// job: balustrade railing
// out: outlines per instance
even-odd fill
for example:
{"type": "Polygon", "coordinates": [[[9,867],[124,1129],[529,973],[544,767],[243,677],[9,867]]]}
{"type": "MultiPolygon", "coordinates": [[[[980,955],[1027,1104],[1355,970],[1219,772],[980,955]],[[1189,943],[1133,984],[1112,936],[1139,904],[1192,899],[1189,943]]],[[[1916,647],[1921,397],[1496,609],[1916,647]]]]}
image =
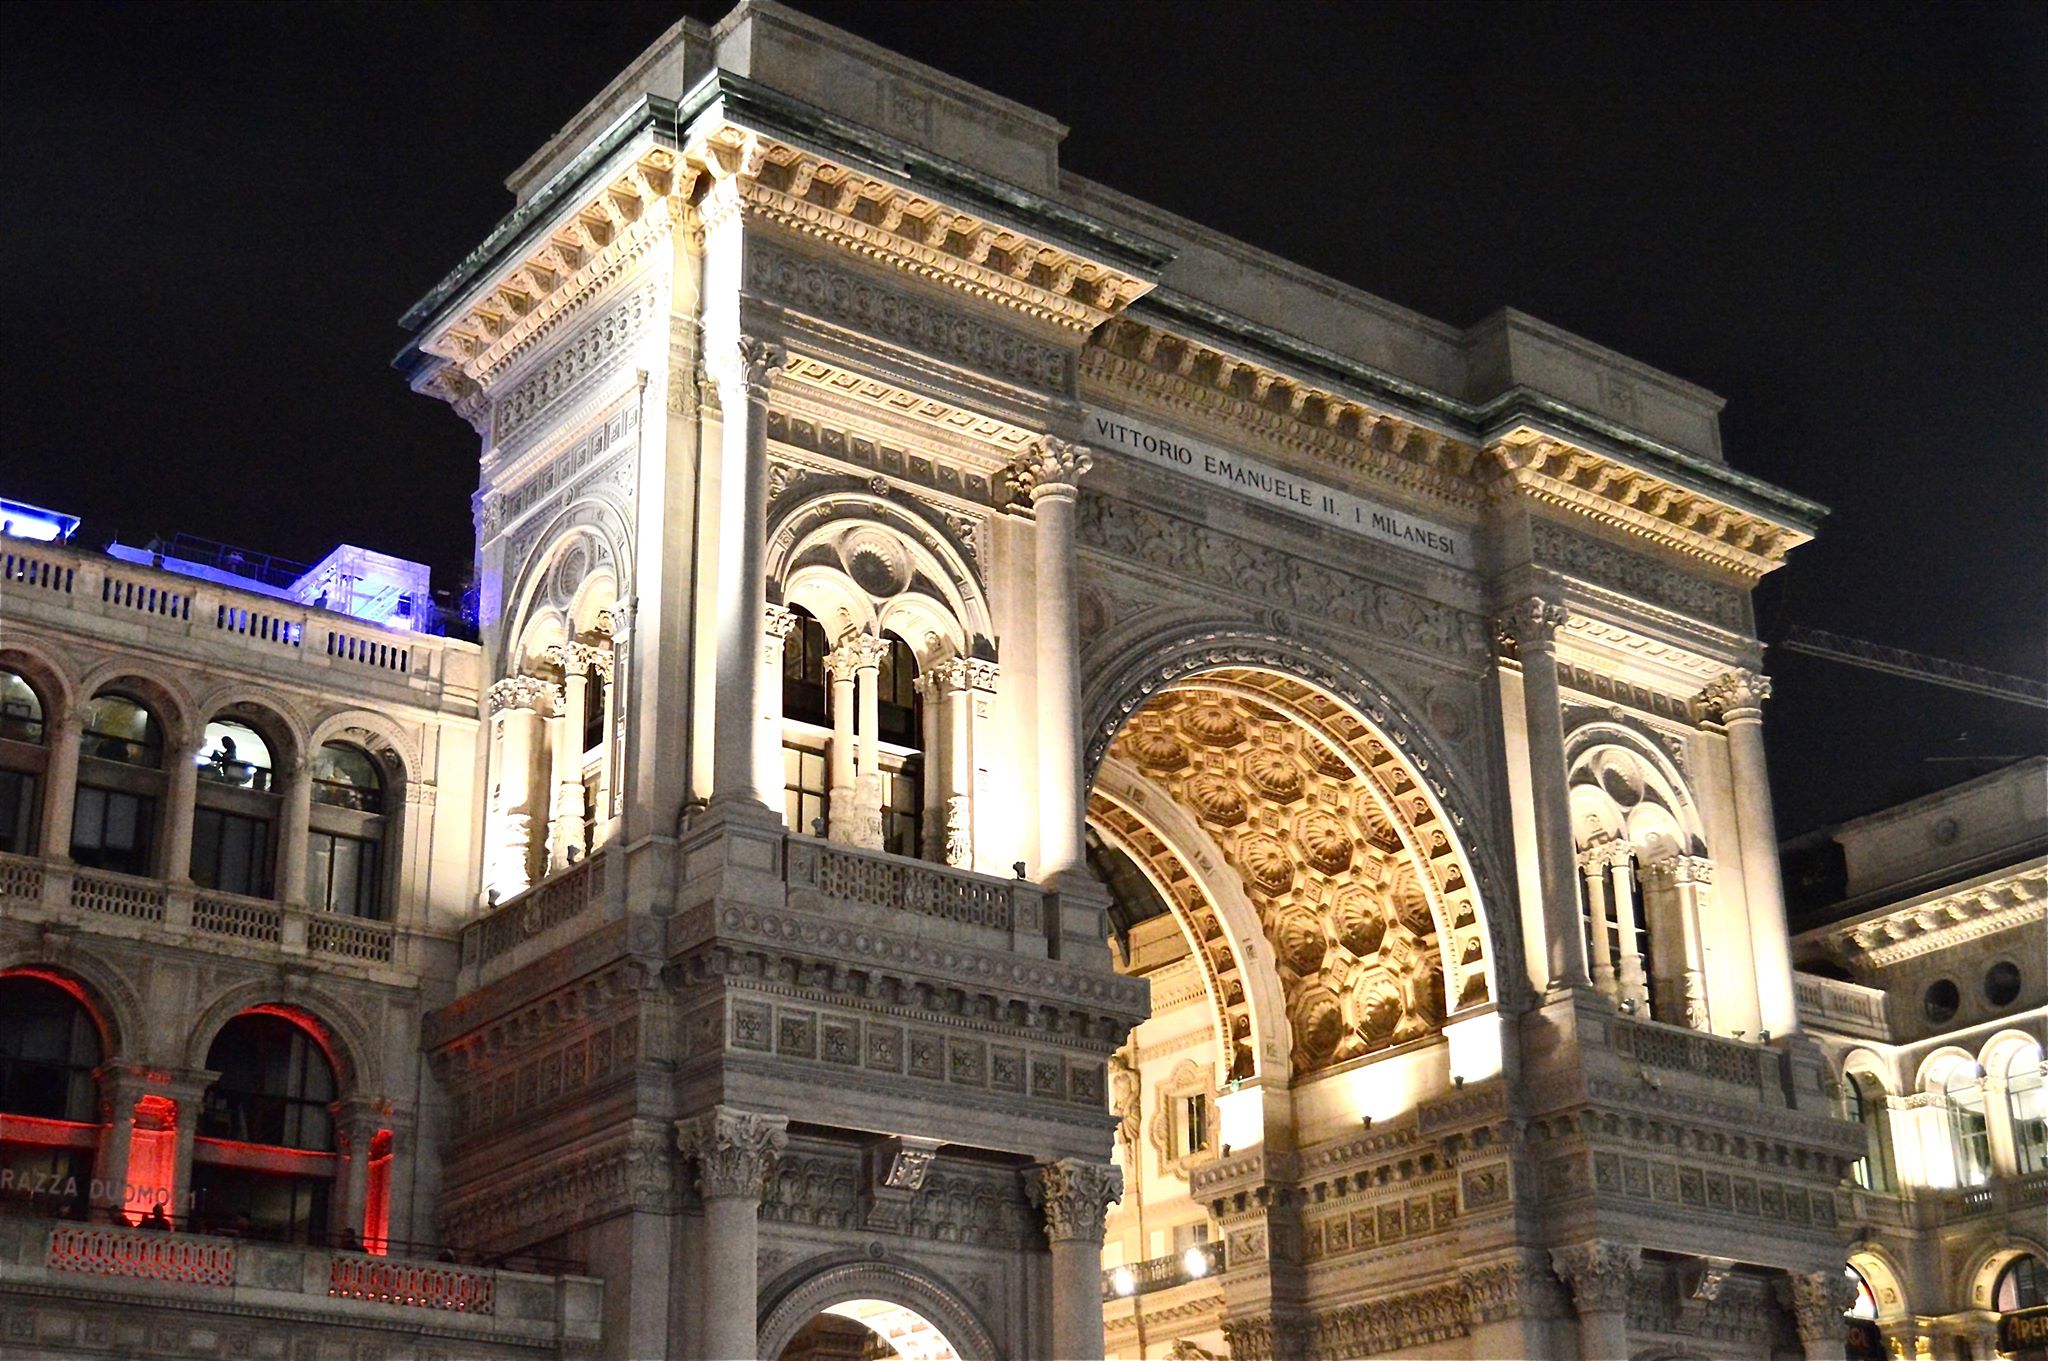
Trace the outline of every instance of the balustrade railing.
{"type": "Polygon", "coordinates": [[[1101,1279],[1102,1298],[1107,1301],[1131,1297],[1190,1283],[1220,1274],[1225,1266],[1224,1245],[1220,1240],[1195,1245],[1180,1253],[1151,1259],[1102,1271],[1101,1279]]]}
{"type": "Polygon", "coordinates": [[[178,1284],[231,1287],[235,1280],[235,1247],[230,1241],[157,1231],[90,1226],[61,1226],[51,1229],[46,1264],[50,1270],[105,1276],[130,1277],[178,1284]]]}
{"type": "Polygon", "coordinates": [[[102,871],[81,870],[72,872],[70,887],[70,903],[72,907],[143,922],[160,923],[164,920],[167,900],[167,889],[161,882],[102,871]]]}
{"type": "Polygon", "coordinates": [[[202,894],[194,899],[192,917],[193,927],[200,932],[266,943],[278,943],[283,939],[284,909],[277,903],[228,895],[202,894]]]}
{"type": "Polygon", "coordinates": [[[334,914],[312,913],[307,916],[307,943],[309,951],[373,963],[390,963],[394,957],[396,932],[390,923],[334,914]]]}
{"type": "Polygon", "coordinates": [[[448,639],[385,626],[60,545],[8,540],[0,550],[0,590],[26,607],[70,609],[102,616],[113,615],[138,621],[154,633],[167,633],[238,646],[300,666],[395,676],[410,681],[442,679],[449,654],[448,639]]]}
{"type": "Polygon", "coordinates": [[[467,1269],[450,1265],[396,1260],[371,1255],[337,1254],[331,1259],[327,1292],[330,1297],[371,1301],[384,1304],[486,1315],[494,1311],[494,1275],[488,1271],[467,1269]]]}
{"type": "Polygon", "coordinates": [[[1885,993],[1881,990],[1845,981],[1803,973],[1795,973],[1796,1002],[1803,1021],[1810,1026],[1847,1030],[1867,1038],[1884,1038],[1889,1032],[1885,993]]]}
{"type": "Polygon", "coordinates": [[[1657,1022],[1617,1017],[1613,1029],[1615,1051],[1650,1068],[1689,1074],[1752,1088],[1762,1085],[1764,1050],[1748,1043],[1657,1022]]]}
{"type": "Polygon", "coordinates": [[[828,899],[869,905],[974,927],[1002,931],[1035,929],[1040,916],[1041,892],[1027,881],[1002,879],[878,851],[858,849],[794,834],[789,840],[788,879],[792,888],[810,888],[828,899]]]}
{"type": "Polygon", "coordinates": [[[564,870],[498,907],[463,929],[463,956],[466,966],[486,965],[524,942],[583,915],[601,903],[604,891],[606,855],[601,851],[581,863],[564,870]]]}

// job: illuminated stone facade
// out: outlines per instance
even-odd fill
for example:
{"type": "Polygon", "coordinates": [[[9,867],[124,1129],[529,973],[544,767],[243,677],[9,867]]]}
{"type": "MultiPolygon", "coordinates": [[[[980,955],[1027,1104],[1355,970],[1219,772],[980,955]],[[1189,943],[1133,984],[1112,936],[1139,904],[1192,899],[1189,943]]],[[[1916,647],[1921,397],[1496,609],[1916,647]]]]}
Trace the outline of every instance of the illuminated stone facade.
{"type": "MultiPolygon", "coordinates": [[[[227,1254],[232,1311],[190,1283],[157,1286],[135,1313],[161,1355],[263,1355],[305,1309],[418,1355],[828,1356],[883,1340],[902,1357],[1839,1356],[1847,1167],[1862,1147],[1796,1007],[1759,726],[1767,693],[1747,592],[1810,534],[1820,508],[1726,466],[1713,395],[1513,312],[1460,331],[1419,318],[1061,171],[1057,123],[769,3],[748,3],[713,28],[681,22],[512,177],[515,211],[406,318],[405,376],[477,429],[481,644],[357,636],[306,610],[270,637],[236,628],[232,592],[161,609],[158,576],[52,548],[9,557],[0,647],[62,726],[109,683],[159,709],[174,756],[227,704],[297,754],[347,730],[403,791],[388,959],[335,958],[333,923],[291,897],[202,911],[182,872],[189,762],[169,761],[161,865],[131,882],[69,862],[76,743],[23,747],[48,797],[29,853],[0,860],[0,970],[63,980],[108,1020],[104,1148],[187,1128],[220,1026],[255,1007],[328,1035],[351,1150],[330,1154],[343,1233],[387,1234],[401,1285],[358,1300],[362,1254],[181,1236],[227,1254]],[[295,1272],[309,1303],[245,1293],[295,1272]]],[[[41,1225],[0,1266],[9,1345],[118,1353],[92,1309],[132,1276],[79,1270],[41,1225]]],[[[112,1230],[114,1261],[151,1261],[148,1230],[112,1230]]],[[[282,855],[304,853],[285,780],[282,855]]]]}

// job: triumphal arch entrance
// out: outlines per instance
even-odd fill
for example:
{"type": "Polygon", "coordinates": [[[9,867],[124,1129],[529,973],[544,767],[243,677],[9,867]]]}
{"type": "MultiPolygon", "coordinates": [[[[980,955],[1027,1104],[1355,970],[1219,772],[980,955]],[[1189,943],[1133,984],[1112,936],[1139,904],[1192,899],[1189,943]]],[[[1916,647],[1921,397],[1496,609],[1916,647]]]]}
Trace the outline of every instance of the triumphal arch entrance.
{"type": "Polygon", "coordinates": [[[1060,170],[1055,121],[759,1],[712,28],[682,21],[513,177],[514,212],[408,316],[407,378],[472,422],[483,443],[476,511],[485,657],[477,898],[457,990],[426,1035],[440,1092],[438,1223],[468,1251],[548,1250],[603,1278],[605,1356],[913,1357],[1826,1355],[1840,1345],[1837,1180],[1859,1137],[1833,1117],[1816,1054],[1797,1031],[1759,732],[1766,697],[1747,591],[1810,535],[1820,508],[1726,466],[1711,394],[1513,312],[1460,331],[1418,317],[1060,170]]]}

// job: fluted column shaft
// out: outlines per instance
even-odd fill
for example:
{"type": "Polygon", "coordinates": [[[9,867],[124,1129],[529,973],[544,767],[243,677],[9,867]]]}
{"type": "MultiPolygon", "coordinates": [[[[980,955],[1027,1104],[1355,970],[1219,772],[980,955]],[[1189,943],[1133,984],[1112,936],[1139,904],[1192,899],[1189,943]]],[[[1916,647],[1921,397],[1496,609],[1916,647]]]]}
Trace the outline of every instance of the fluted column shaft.
{"type": "Polygon", "coordinates": [[[1787,1035],[1797,1028],[1797,1014],[1777,848],[1777,837],[1762,732],[1762,702],[1771,695],[1768,677],[1741,670],[1720,678],[1701,697],[1709,710],[1718,712],[1727,735],[1745,899],[1749,919],[1761,1028],[1773,1035],[1787,1035]]]}
{"type": "Polygon", "coordinates": [[[1079,648],[1076,603],[1076,528],[1079,480],[1093,464],[1087,449],[1062,439],[1046,438],[1012,467],[1017,483],[1032,501],[1035,518],[1035,614],[1039,765],[1039,880],[1046,883],[1082,869],[1084,858],[1083,824],[1085,803],[1079,705],[1079,648]]]}
{"type": "Polygon", "coordinates": [[[766,596],[765,543],[768,472],[766,426],[771,382],[781,369],[784,357],[782,347],[742,335],[726,354],[714,356],[710,366],[719,390],[722,409],[722,432],[716,612],[718,710],[714,720],[712,804],[771,809],[780,803],[757,759],[761,744],[756,730],[767,720],[761,698],[766,596]]]}

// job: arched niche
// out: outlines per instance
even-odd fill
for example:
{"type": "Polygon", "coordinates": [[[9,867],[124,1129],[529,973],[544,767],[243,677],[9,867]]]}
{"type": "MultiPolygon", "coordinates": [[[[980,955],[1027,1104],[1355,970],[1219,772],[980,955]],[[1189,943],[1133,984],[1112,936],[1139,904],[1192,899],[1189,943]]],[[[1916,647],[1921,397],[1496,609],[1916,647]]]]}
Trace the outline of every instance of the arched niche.
{"type": "Polygon", "coordinates": [[[511,675],[538,658],[547,645],[571,640],[588,632],[595,615],[597,597],[608,593],[612,602],[628,592],[633,577],[628,514],[610,496],[593,494],[563,510],[532,541],[537,545],[524,563],[506,568],[512,580],[504,595],[497,675],[511,675]]]}
{"type": "Polygon", "coordinates": [[[771,601],[805,606],[834,640],[850,631],[896,632],[924,663],[949,653],[983,659],[994,659],[994,626],[978,576],[950,532],[922,506],[909,506],[882,492],[845,490],[793,501],[770,522],[767,566],[771,601]]]}
{"type": "Polygon", "coordinates": [[[1565,741],[1574,841],[1579,849],[1611,842],[1628,842],[1645,864],[1680,856],[1703,856],[1708,852],[1698,811],[1682,773],[1651,738],[1622,721],[1598,720],[1575,727],[1565,741]]]}

